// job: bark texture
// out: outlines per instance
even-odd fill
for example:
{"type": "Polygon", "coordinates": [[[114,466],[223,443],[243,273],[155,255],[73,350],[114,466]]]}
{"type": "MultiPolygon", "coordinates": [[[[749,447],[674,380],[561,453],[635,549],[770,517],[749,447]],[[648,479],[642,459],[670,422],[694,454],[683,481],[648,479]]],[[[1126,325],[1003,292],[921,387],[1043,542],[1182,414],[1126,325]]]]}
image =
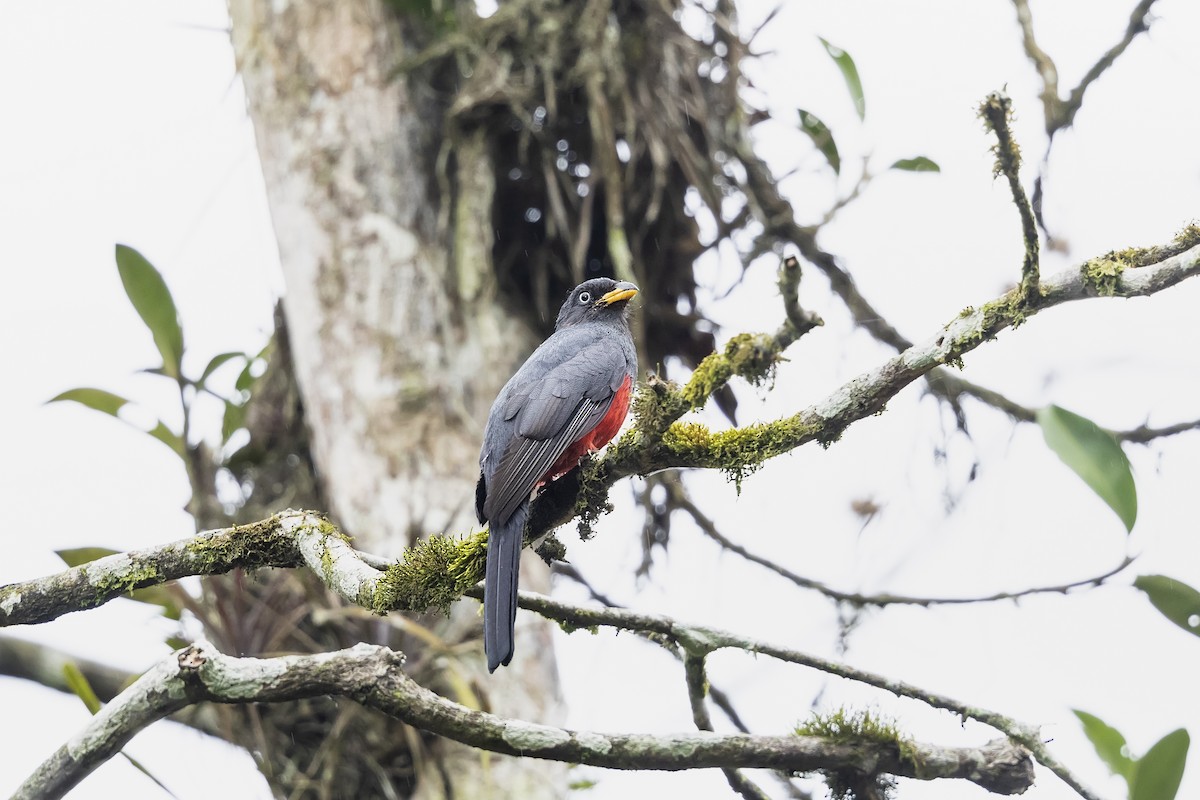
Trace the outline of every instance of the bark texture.
{"type": "MultiPolygon", "coordinates": [[[[420,35],[378,1],[286,3],[239,0],[230,3],[235,51],[253,121],[287,286],[285,308],[295,369],[319,483],[332,514],[365,548],[392,555],[425,533],[469,529],[482,421],[499,387],[536,341],[533,332],[500,301],[491,262],[493,169],[482,137],[468,138],[437,170],[443,95],[422,80],[389,77],[420,35]]],[[[413,655],[414,674],[438,691],[479,702],[518,718],[556,721],[560,713],[556,672],[546,624],[519,622],[521,664],[495,679],[483,676],[473,648],[413,655]]],[[[530,798],[561,795],[565,769],[498,757],[486,761],[467,747],[430,742],[381,717],[382,739],[409,742],[417,796],[490,797],[498,792],[530,798]]],[[[475,639],[479,622],[471,608],[447,623],[422,619],[447,646],[475,639]]],[[[535,561],[524,570],[528,585],[546,589],[549,573],[535,561]]],[[[344,776],[323,782],[344,792],[355,783],[344,776]]],[[[297,788],[278,773],[272,781],[279,792],[297,788]]]]}

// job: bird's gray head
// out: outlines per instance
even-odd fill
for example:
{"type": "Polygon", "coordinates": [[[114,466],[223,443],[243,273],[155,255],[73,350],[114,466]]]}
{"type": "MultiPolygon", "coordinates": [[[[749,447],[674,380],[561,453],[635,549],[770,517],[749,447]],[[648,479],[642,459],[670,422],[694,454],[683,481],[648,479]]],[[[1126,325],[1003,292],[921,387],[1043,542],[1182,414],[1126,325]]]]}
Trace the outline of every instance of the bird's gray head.
{"type": "Polygon", "coordinates": [[[628,301],[638,293],[638,287],[631,282],[618,282],[608,278],[595,278],[582,283],[570,292],[559,312],[555,326],[556,330],[590,321],[607,319],[620,320],[628,314],[628,301]]]}

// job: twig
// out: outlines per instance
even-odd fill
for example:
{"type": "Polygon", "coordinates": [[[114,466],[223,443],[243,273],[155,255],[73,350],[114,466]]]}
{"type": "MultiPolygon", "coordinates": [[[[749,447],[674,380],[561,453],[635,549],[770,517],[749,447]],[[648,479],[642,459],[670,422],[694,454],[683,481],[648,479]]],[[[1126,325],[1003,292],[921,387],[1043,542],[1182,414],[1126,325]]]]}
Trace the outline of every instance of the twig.
{"type": "Polygon", "coordinates": [[[802,274],[798,259],[794,256],[787,256],[779,268],[777,285],[783,302],[787,323],[779,328],[774,337],[775,345],[781,352],[809,331],[824,324],[823,320],[815,314],[803,310],[799,305],[798,292],[802,274]]]}
{"type": "Polygon", "coordinates": [[[1135,562],[1135,558],[1127,556],[1116,566],[1100,574],[1060,585],[1036,587],[1012,592],[1002,592],[984,596],[964,597],[926,597],[902,595],[888,593],[876,594],[855,593],[838,590],[821,581],[799,575],[767,558],[757,555],[722,534],[711,519],[684,493],[674,498],[677,506],[689,514],[703,533],[723,548],[740,556],[750,562],[766,568],[801,588],[816,591],[835,601],[857,608],[896,605],[914,605],[924,607],[940,605],[961,605],[1015,600],[1039,594],[1064,594],[1081,587],[1097,588],[1135,562]]]}
{"type": "Polygon", "coordinates": [[[1072,124],[1075,115],[1081,106],[1086,92],[1093,82],[1115,63],[1137,36],[1149,29],[1149,14],[1155,0],[1140,0],[1131,13],[1130,18],[1122,38],[1100,57],[1087,72],[1060,107],[1060,118],[1058,128],[1066,127],[1072,124]]]}
{"type": "Polygon", "coordinates": [[[1033,27],[1032,14],[1027,0],[1013,0],[1022,34],[1023,44],[1026,54],[1039,74],[1042,84],[1041,98],[1044,106],[1044,114],[1047,132],[1051,137],[1057,128],[1057,122],[1061,117],[1062,101],[1059,94],[1057,69],[1052,58],[1041,48],[1036,39],[1033,27]]]}
{"type": "MultiPolygon", "coordinates": [[[[942,398],[955,399],[965,394],[1003,412],[1016,421],[1036,423],[1037,410],[1016,402],[1004,395],[966,380],[944,369],[933,371],[929,377],[930,389],[942,398]]],[[[1155,428],[1145,424],[1135,428],[1110,432],[1120,441],[1146,445],[1158,439],[1200,429],[1200,420],[1193,420],[1155,428]]]]}
{"type": "MultiPolygon", "coordinates": [[[[579,583],[588,593],[593,600],[607,607],[620,608],[625,607],[601,593],[572,565],[562,562],[555,562],[552,566],[552,574],[562,575],[579,583]]],[[[749,734],[750,730],[737,711],[727,693],[717,687],[708,684],[708,697],[725,715],[731,724],[738,730],[749,734]]],[[[665,648],[682,662],[685,655],[677,648],[665,648]]],[[[641,637],[653,643],[662,644],[650,637],[641,637]]]]}
{"type": "Polygon", "coordinates": [[[1037,225],[1029,200],[1020,182],[1021,153],[1011,131],[1012,107],[1011,99],[999,92],[991,92],[980,106],[979,114],[988,128],[997,138],[997,145],[993,148],[996,158],[994,176],[1005,175],[1020,218],[1025,249],[1025,255],[1022,267],[1021,289],[1026,302],[1033,302],[1037,297],[1039,290],[1039,241],[1037,225]]]}
{"type": "Polygon", "coordinates": [[[1076,87],[1063,99],[1060,93],[1057,70],[1052,59],[1039,45],[1034,34],[1032,16],[1027,0],[1013,0],[1022,33],[1022,40],[1026,54],[1038,72],[1042,82],[1041,98],[1043,102],[1046,132],[1051,139],[1059,131],[1072,125],[1075,116],[1081,107],[1087,89],[1116,62],[1138,35],[1149,30],[1149,13],[1156,0],[1140,0],[1131,13],[1129,21],[1121,39],[1111,47],[1092,65],[1076,87]]]}
{"type": "MultiPolygon", "coordinates": [[[[688,653],[684,655],[685,679],[694,722],[698,730],[711,732],[714,730],[705,699],[709,690],[709,686],[705,665],[705,656],[688,653]]],[[[738,770],[726,767],[722,771],[732,789],[747,800],[769,800],[768,796],[752,781],[738,770]]]]}
{"type": "Polygon", "coordinates": [[[791,771],[832,770],[876,771],[928,780],[949,777],[966,779],[996,793],[1020,793],[1033,784],[1033,767],[1026,749],[1001,739],[979,748],[948,748],[916,743],[904,756],[885,744],[831,742],[818,737],[699,733],[655,735],[621,735],[574,731],[500,717],[461,706],[416,684],[402,671],[404,656],[384,647],[364,644],[331,653],[263,659],[229,657],[203,642],[180,651],[155,666],[92,719],[85,729],[35,770],[14,795],[15,800],[59,798],[148,725],[188,705],[202,701],[233,703],[270,703],[325,695],[346,696],[420,729],[491,752],[618,769],[767,768],[791,771]]]}
{"type": "Polygon", "coordinates": [[[74,664],[101,701],[108,701],[136,678],[136,674],[90,659],[82,658],[42,643],[29,641],[6,635],[0,637],[0,675],[26,679],[61,692],[74,694],[75,690],[66,680],[65,669],[74,664]]]}

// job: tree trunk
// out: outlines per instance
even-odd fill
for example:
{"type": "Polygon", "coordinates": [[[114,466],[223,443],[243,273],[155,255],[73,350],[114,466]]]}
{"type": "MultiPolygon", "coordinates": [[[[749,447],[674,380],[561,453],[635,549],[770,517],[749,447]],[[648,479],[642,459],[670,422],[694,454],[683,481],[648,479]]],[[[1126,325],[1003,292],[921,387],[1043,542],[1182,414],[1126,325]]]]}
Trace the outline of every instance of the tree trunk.
{"type": "MultiPolygon", "coordinates": [[[[469,136],[437,167],[442,110],[431,88],[388,75],[411,49],[414,34],[380,3],[369,0],[283,4],[257,0],[232,0],[233,42],[256,134],[287,287],[285,306],[295,370],[319,483],[330,511],[363,549],[395,557],[415,539],[427,533],[470,530],[480,436],[490,402],[508,375],[536,343],[534,331],[500,302],[491,255],[494,172],[483,134],[469,136]]],[[[553,723],[562,716],[548,624],[521,618],[518,627],[519,664],[490,677],[482,672],[481,647],[461,656],[408,651],[411,665],[439,691],[483,692],[483,702],[501,714],[553,723]]],[[[417,797],[495,797],[500,786],[508,797],[555,797],[565,793],[565,768],[515,759],[483,758],[474,751],[437,741],[428,754],[413,753],[417,797]]],[[[479,638],[476,610],[464,604],[450,621],[420,620],[450,645],[479,638]]],[[[549,582],[546,567],[527,555],[524,586],[545,590],[549,582]]],[[[295,786],[273,778],[277,793],[295,786]]],[[[392,742],[407,735],[395,722],[392,742]]]]}

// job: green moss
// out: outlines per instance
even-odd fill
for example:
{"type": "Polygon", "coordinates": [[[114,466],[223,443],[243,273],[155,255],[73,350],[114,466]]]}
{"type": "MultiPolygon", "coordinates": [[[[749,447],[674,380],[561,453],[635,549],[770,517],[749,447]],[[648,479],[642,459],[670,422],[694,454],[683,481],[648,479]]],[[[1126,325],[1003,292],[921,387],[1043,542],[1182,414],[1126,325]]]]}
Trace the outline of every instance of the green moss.
{"type": "Polygon", "coordinates": [[[566,560],[567,552],[566,548],[554,533],[547,535],[535,551],[538,556],[549,566],[556,562],[566,560]]]}
{"type": "Polygon", "coordinates": [[[1086,283],[1102,296],[1114,296],[1120,288],[1122,274],[1131,263],[1130,259],[1138,259],[1137,251],[1114,251],[1100,257],[1094,258],[1084,263],[1081,268],[1082,275],[1086,283]]]}
{"type": "Polygon", "coordinates": [[[134,558],[128,569],[118,576],[98,576],[95,580],[94,584],[97,597],[106,599],[115,595],[127,594],[136,589],[163,583],[165,579],[159,567],[154,563],[134,558]]]}
{"type": "Polygon", "coordinates": [[[609,499],[609,487],[597,462],[590,459],[583,464],[578,472],[579,483],[572,514],[577,523],[577,528],[580,538],[585,541],[595,535],[594,527],[600,517],[612,511],[613,507],[609,499]]]}
{"type": "Polygon", "coordinates": [[[1179,248],[1179,252],[1186,251],[1197,245],[1200,245],[1200,223],[1193,221],[1178,232],[1174,238],[1174,246],[1179,248]]]}
{"type": "MultiPolygon", "coordinates": [[[[900,731],[895,722],[869,710],[851,711],[841,708],[824,715],[814,712],[810,720],[797,726],[794,731],[797,736],[812,736],[843,744],[867,743],[894,747],[900,760],[910,763],[919,775],[920,767],[914,743],[900,731]]],[[[884,796],[894,787],[894,783],[887,775],[871,775],[848,771],[825,773],[832,797],[841,800],[863,795],[884,796]]]]}
{"type": "Polygon", "coordinates": [[[683,399],[690,408],[697,408],[703,405],[712,394],[736,374],[755,386],[773,380],[778,354],[773,339],[765,334],[751,334],[745,333],[733,337],[727,344],[723,352],[710,354],[697,367],[692,376],[682,390],[683,399]]]}
{"type": "Polygon", "coordinates": [[[484,577],[486,562],[487,531],[481,531],[462,538],[433,535],[406,550],[400,562],[389,567],[376,583],[372,607],[375,612],[382,614],[392,610],[426,611],[433,608],[448,613],[449,606],[484,577]]]}
{"type": "Polygon", "coordinates": [[[1019,147],[1010,134],[1013,111],[1011,99],[1000,92],[992,92],[987,96],[978,109],[978,115],[989,132],[997,136],[997,144],[992,147],[996,159],[993,169],[993,175],[997,177],[1002,174],[1015,176],[1019,171],[1021,163],[1021,155],[1019,147]]]}
{"type": "Polygon", "coordinates": [[[238,525],[221,535],[201,537],[191,541],[184,547],[197,564],[196,574],[211,574],[228,571],[229,566],[234,565],[247,569],[273,565],[297,565],[301,562],[294,538],[280,532],[277,516],[247,525],[238,525]]]}
{"type": "Polygon", "coordinates": [[[352,544],[351,538],[327,520],[322,518],[316,527],[317,531],[321,536],[321,553],[320,560],[323,576],[326,584],[332,584],[335,567],[328,542],[328,538],[337,538],[348,545],[352,544]]]}
{"type": "Polygon", "coordinates": [[[1080,269],[1084,280],[1099,296],[1115,296],[1120,292],[1121,278],[1126,269],[1134,269],[1156,264],[1187,251],[1200,244],[1200,224],[1192,222],[1178,232],[1170,244],[1145,248],[1127,248],[1113,251],[1085,262],[1080,269]]]}
{"type": "MultiPolygon", "coordinates": [[[[1002,297],[984,304],[978,311],[981,315],[981,324],[951,342],[944,363],[962,369],[964,365],[962,355],[984,341],[992,338],[1006,326],[1019,327],[1028,317],[1031,309],[1028,296],[1019,287],[1008,292],[1002,297]]],[[[975,307],[969,307],[958,314],[961,319],[976,313],[975,307]]]]}
{"type": "Polygon", "coordinates": [[[675,422],[664,434],[662,440],[664,446],[685,461],[686,465],[716,468],[721,470],[740,487],[741,481],[756,470],[768,459],[791,450],[805,439],[820,434],[817,427],[803,423],[799,415],[771,422],[747,426],[713,433],[705,426],[697,423],[675,422]]]}
{"type": "Polygon", "coordinates": [[[870,710],[848,711],[844,708],[840,708],[826,715],[814,712],[809,720],[798,725],[794,731],[797,736],[814,736],[841,743],[851,743],[863,741],[886,744],[891,743],[900,746],[902,742],[910,753],[913,744],[907,742],[894,721],[870,710]]]}

